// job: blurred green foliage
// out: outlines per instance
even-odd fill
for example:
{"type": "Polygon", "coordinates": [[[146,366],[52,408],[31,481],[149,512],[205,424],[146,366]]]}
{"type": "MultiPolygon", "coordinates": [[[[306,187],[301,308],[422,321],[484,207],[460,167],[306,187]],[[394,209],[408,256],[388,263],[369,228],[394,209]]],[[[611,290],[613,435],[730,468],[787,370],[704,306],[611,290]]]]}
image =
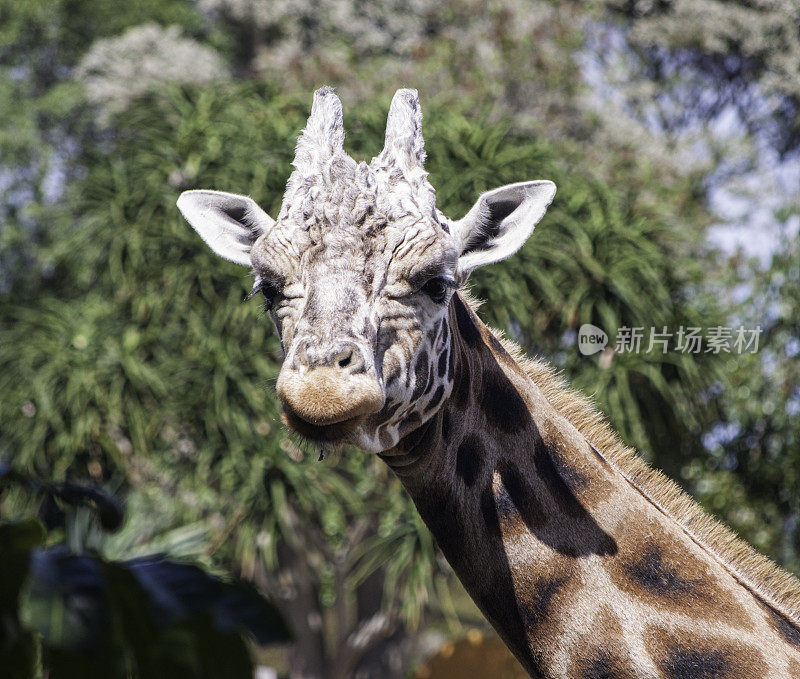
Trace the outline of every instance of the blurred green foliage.
{"type": "MultiPolygon", "coordinates": [[[[766,272],[756,265],[751,292],[736,309],[736,318],[750,328],[761,327],[759,351],[727,360],[724,366],[725,380],[715,385],[721,415],[704,437],[709,454],[689,462],[683,471],[706,504],[760,548],[795,573],[800,572],[800,379],[800,243],[796,237],[784,241],[780,252],[774,255],[766,272]]],[[[746,270],[754,265],[741,261],[738,266],[746,270]]]]}
{"type": "Polygon", "coordinates": [[[74,63],[95,39],[119,34],[127,28],[148,22],[154,22],[164,25],[176,24],[191,32],[199,31],[205,22],[189,0],[135,0],[125,3],[100,0],[1,0],[0,5],[0,54],[4,65],[27,66],[36,63],[38,75],[52,81],[59,76],[53,72],[59,65],[63,67],[74,63]],[[32,57],[39,57],[33,62],[32,57]]]}

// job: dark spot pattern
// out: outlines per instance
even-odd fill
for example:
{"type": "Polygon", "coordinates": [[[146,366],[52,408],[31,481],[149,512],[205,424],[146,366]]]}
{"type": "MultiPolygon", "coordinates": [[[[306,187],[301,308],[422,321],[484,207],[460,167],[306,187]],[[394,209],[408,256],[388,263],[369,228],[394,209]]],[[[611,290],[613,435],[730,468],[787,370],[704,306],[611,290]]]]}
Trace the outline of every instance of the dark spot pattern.
{"type": "Polygon", "coordinates": [[[585,514],[585,510],[578,500],[559,469],[559,465],[554,462],[553,453],[540,443],[534,449],[534,463],[538,474],[559,506],[566,514],[575,517],[585,514]]]}
{"type": "Polygon", "coordinates": [[[388,405],[384,406],[381,413],[381,419],[386,420],[391,419],[403,404],[402,402],[398,401],[388,405]]]}
{"type": "Polygon", "coordinates": [[[423,393],[427,389],[429,372],[428,355],[427,351],[423,349],[420,354],[415,365],[415,384],[411,399],[412,402],[416,401],[423,393]]]}
{"type": "Polygon", "coordinates": [[[682,577],[664,560],[660,549],[656,544],[647,547],[639,559],[632,563],[626,564],[625,570],[631,579],[649,592],[659,596],[674,598],[688,596],[699,596],[700,592],[696,582],[682,577]]]}
{"type": "Polygon", "coordinates": [[[451,347],[448,351],[449,356],[448,357],[448,361],[446,381],[448,382],[452,381],[454,372],[454,358],[455,352],[451,347]]]}
{"type": "Polygon", "coordinates": [[[445,377],[447,370],[447,364],[449,351],[445,350],[440,355],[438,361],[438,376],[441,378],[445,377]]]}
{"type": "Polygon", "coordinates": [[[439,385],[430,400],[428,404],[425,408],[425,412],[427,413],[439,406],[443,398],[445,388],[444,385],[439,385]]]}
{"type": "Polygon", "coordinates": [[[521,430],[530,422],[531,416],[522,398],[504,374],[486,374],[482,403],[489,425],[509,433],[521,430]]]}
{"type": "Polygon", "coordinates": [[[470,316],[470,312],[466,304],[457,293],[453,297],[456,315],[457,327],[461,337],[468,346],[476,346],[481,344],[481,335],[477,326],[470,316]]]}
{"type": "Polygon", "coordinates": [[[745,639],[733,636],[721,638],[716,635],[705,637],[699,637],[702,628],[698,628],[697,635],[692,631],[678,636],[662,627],[651,626],[646,629],[644,640],[651,652],[651,656],[665,679],[759,679],[771,676],[764,655],[765,646],[749,644],[745,639]]]}
{"type": "Polygon", "coordinates": [[[597,614],[585,622],[583,639],[579,641],[580,649],[576,656],[574,669],[568,675],[577,679],[638,679],[631,662],[631,651],[625,640],[620,619],[610,605],[602,605],[597,614]]]}
{"type": "Polygon", "coordinates": [[[561,577],[540,580],[533,588],[531,598],[519,601],[519,607],[522,620],[529,634],[537,627],[543,624],[551,614],[551,608],[552,600],[563,586],[568,579],[561,577]]]}
{"type": "Polygon", "coordinates": [[[671,650],[661,668],[665,675],[670,679],[720,679],[737,676],[732,670],[731,664],[726,653],[722,650],[702,651],[678,647],[671,650]]]}
{"type": "Polygon", "coordinates": [[[498,463],[497,470],[506,494],[498,494],[497,501],[501,517],[513,517],[513,512],[517,512],[529,530],[533,531],[545,524],[546,518],[541,505],[536,498],[534,491],[530,484],[520,473],[517,467],[509,461],[502,460],[498,463]],[[513,506],[506,506],[509,499],[513,506]]]}
{"type": "Polygon", "coordinates": [[[770,616],[773,626],[780,636],[788,643],[796,647],[800,647],[800,630],[797,625],[784,615],[767,604],[764,605],[770,616]]]}
{"type": "Polygon", "coordinates": [[[427,380],[426,387],[424,393],[426,396],[431,390],[435,384],[435,364],[431,363],[427,380]]]}
{"type": "Polygon", "coordinates": [[[598,654],[589,664],[581,674],[581,679],[618,679],[618,674],[612,657],[607,651],[601,650],[598,654]]]}
{"type": "Polygon", "coordinates": [[[460,445],[457,451],[456,460],[456,474],[464,483],[468,487],[472,487],[480,474],[482,467],[483,458],[482,454],[483,450],[480,439],[473,435],[469,435],[460,445]]]}

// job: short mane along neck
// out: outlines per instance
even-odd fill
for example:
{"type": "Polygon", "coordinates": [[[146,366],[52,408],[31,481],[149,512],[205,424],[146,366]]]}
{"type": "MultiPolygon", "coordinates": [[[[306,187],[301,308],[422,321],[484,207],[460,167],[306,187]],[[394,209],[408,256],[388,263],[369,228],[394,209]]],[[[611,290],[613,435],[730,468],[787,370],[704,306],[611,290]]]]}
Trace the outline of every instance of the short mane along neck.
{"type": "Polygon", "coordinates": [[[453,296],[449,311],[454,366],[453,391],[434,416],[382,456],[409,491],[419,511],[467,591],[529,673],[534,677],[707,678],[800,677],[800,583],[758,554],[709,517],[673,483],[651,469],[620,442],[589,402],[567,389],[549,366],[524,359],[513,345],[497,338],[480,320],[461,294],[453,296]]]}

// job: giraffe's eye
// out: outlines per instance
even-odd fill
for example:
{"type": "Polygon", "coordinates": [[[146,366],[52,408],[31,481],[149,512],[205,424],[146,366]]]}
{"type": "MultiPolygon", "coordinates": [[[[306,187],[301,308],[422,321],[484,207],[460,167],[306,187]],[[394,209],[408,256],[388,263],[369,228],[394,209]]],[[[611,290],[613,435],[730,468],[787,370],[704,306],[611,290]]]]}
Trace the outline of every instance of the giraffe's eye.
{"type": "Polygon", "coordinates": [[[257,279],[253,288],[247,298],[249,300],[257,294],[262,293],[266,301],[266,309],[270,311],[279,293],[278,287],[266,279],[262,278],[257,279]]]}
{"type": "Polygon", "coordinates": [[[445,301],[449,289],[456,287],[455,281],[444,276],[436,276],[425,283],[421,290],[431,298],[431,300],[437,303],[441,303],[445,301]]]}

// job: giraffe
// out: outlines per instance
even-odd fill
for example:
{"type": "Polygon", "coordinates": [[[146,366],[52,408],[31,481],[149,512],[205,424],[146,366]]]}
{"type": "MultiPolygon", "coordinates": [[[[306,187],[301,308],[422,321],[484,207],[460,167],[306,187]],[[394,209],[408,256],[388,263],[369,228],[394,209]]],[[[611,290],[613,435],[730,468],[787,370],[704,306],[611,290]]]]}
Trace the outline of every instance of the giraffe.
{"type": "Polygon", "coordinates": [[[253,295],[263,295],[285,355],[276,386],[288,427],[324,448],[349,442],[381,457],[400,480],[466,590],[532,678],[654,679],[800,677],[800,584],[707,515],[673,483],[624,446],[588,400],[570,390],[546,363],[525,358],[518,348],[482,323],[464,285],[473,269],[508,258],[523,245],[555,196],[555,185],[548,181],[521,182],[485,192],[462,219],[452,221],[439,211],[425,169],[420,107],[416,90],[399,89],[389,107],[384,148],[368,165],[345,154],[341,103],[329,87],[315,92],[311,113],[297,144],[292,171],[277,219],[272,219],[249,197],[214,191],[186,191],[177,205],[189,223],[219,256],[253,269],[253,295]]]}

